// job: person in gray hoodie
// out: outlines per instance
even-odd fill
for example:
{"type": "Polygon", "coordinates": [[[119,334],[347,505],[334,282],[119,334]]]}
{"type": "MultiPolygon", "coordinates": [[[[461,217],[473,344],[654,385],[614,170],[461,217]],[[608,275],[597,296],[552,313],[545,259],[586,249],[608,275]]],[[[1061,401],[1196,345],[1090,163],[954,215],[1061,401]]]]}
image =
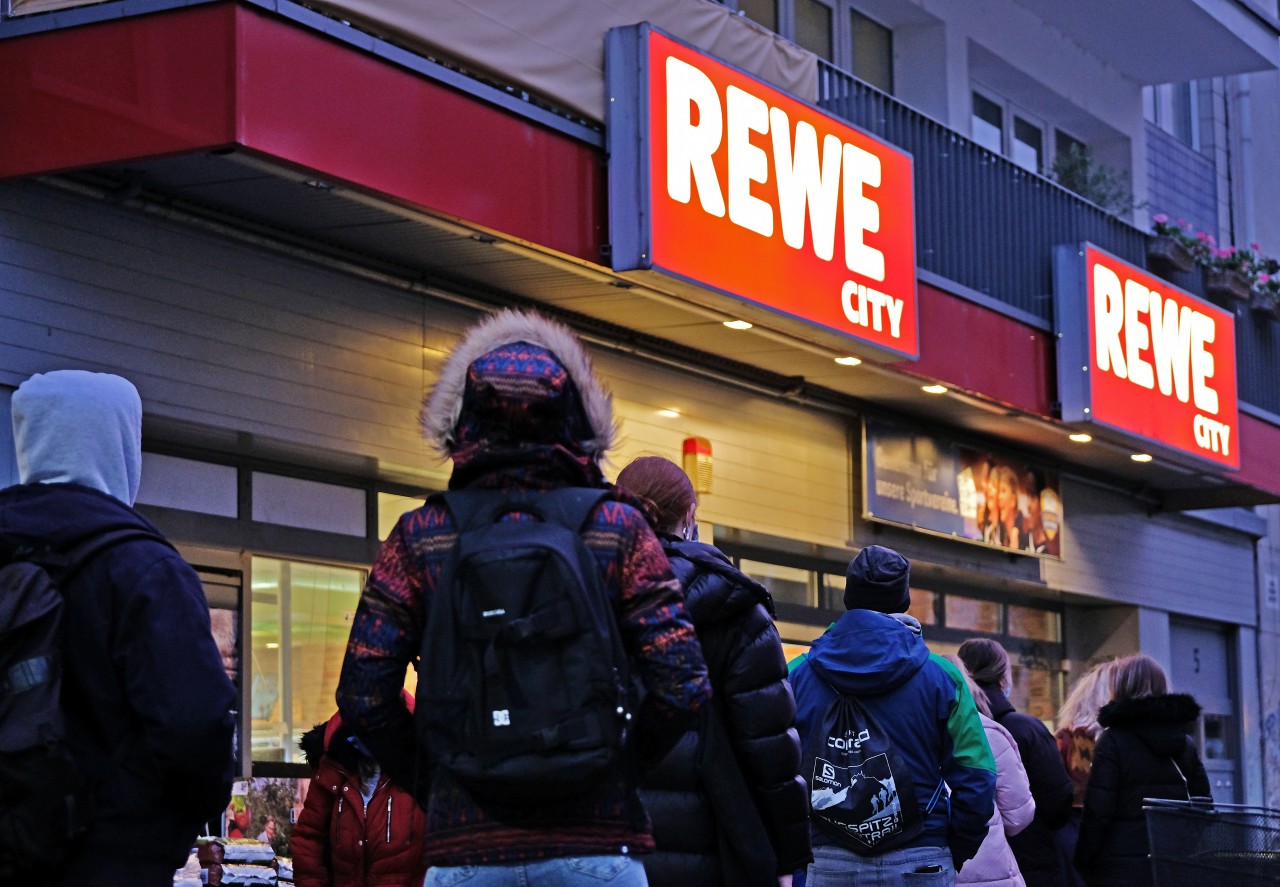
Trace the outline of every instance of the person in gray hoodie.
{"type": "Polygon", "coordinates": [[[235,693],[211,634],[209,614],[199,577],[152,524],[133,509],[141,472],[141,401],[135,386],[119,376],[75,370],[34,374],[12,396],[12,420],[20,483],[0,490],[0,551],[68,556],[96,541],[107,543],[71,566],[63,582],[63,699],[69,751],[92,786],[95,811],[86,833],[65,860],[50,860],[45,883],[79,887],[166,887],[207,820],[214,821],[229,801],[232,772],[235,693]]]}

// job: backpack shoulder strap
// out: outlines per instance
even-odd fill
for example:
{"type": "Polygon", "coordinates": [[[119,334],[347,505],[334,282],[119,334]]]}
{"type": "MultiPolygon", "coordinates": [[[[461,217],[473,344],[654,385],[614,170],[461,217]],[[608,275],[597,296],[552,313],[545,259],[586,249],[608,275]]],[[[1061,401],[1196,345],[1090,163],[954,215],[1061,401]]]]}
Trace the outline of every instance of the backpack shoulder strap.
{"type": "Polygon", "coordinates": [[[531,490],[459,490],[438,494],[438,501],[442,501],[454,517],[461,533],[495,522],[502,514],[514,511],[526,512],[578,532],[601,500],[611,494],[608,489],[567,487],[547,491],[531,490]]]}
{"type": "Polygon", "coordinates": [[[93,535],[68,550],[58,550],[49,545],[29,541],[12,549],[8,553],[11,560],[30,562],[47,570],[57,580],[64,580],[79,571],[95,556],[126,541],[149,539],[172,549],[172,545],[162,536],[152,530],[139,527],[127,527],[93,535]]]}
{"type": "Polygon", "coordinates": [[[599,503],[612,493],[606,489],[568,487],[551,491],[546,494],[542,510],[544,519],[553,521],[576,532],[580,532],[599,503]]]}

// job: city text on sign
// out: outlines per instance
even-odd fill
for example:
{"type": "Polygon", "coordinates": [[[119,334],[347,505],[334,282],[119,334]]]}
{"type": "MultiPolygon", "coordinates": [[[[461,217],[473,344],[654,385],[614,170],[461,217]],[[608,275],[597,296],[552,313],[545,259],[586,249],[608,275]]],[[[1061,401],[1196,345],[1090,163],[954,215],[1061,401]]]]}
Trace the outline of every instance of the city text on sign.
{"type": "MultiPolygon", "coordinates": [[[[642,82],[636,117],[639,131],[643,210],[634,215],[649,224],[639,234],[637,256],[614,248],[614,268],[641,267],[666,272],[909,357],[918,356],[912,176],[910,156],[787,94],[650,29],[635,29],[642,82]]],[[[611,159],[611,229],[630,222],[624,208],[612,205],[625,190],[616,150],[611,159]]],[[[628,94],[611,66],[610,99],[628,94]]]]}

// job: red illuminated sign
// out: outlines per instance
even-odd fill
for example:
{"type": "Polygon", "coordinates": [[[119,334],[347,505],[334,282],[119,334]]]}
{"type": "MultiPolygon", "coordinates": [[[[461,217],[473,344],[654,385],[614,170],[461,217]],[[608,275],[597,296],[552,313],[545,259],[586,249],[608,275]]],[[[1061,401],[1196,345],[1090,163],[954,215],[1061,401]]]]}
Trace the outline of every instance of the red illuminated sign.
{"type": "Polygon", "coordinates": [[[1059,330],[1059,372],[1064,421],[1099,423],[1230,469],[1239,469],[1235,335],[1233,315],[1091,245],[1060,249],[1057,260],[1058,285],[1056,295],[1059,330]]]}
{"type": "Polygon", "coordinates": [[[688,280],[848,335],[900,355],[918,357],[912,170],[910,156],[794,98],[643,25],[610,33],[610,216],[613,264],[616,270],[651,269],[688,280]]]}

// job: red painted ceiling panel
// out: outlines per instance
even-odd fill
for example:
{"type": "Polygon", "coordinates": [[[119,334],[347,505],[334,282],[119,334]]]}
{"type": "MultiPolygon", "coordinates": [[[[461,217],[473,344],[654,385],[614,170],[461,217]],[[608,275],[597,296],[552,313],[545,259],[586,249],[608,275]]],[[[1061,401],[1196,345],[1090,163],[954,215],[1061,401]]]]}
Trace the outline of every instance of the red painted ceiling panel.
{"type": "Polygon", "coordinates": [[[0,78],[0,112],[6,145],[0,156],[0,177],[29,175],[220,146],[232,141],[232,9],[225,6],[207,6],[170,14],[160,14],[35,34],[3,41],[4,76],[0,78]]]}
{"type": "Polygon", "coordinates": [[[239,10],[239,135],[245,146],[411,204],[599,263],[606,213],[605,169],[599,150],[288,23],[243,8],[239,10]]]}
{"type": "Polygon", "coordinates": [[[1036,415],[1051,417],[1052,392],[1056,390],[1055,357],[1050,334],[923,283],[918,283],[920,313],[920,359],[913,364],[900,364],[899,368],[973,392],[1036,415]]]}

